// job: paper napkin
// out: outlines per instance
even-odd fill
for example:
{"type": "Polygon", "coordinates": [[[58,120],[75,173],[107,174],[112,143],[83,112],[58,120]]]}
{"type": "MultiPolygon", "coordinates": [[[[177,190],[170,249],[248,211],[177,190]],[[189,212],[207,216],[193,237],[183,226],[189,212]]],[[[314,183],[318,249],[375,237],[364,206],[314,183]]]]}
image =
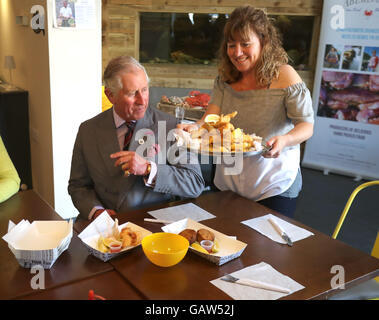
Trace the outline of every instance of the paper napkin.
{"type": "Polygon", "coordinates": [[[247,267],[238,271],[231,273],[232,276],[239,278],[246,278],[263,282],[290,289],[289,294],[258,288],[228,282],[221,280],[221,277],[210,282],[235,300],[275,300],[291,294],[304,288],[303,286],[287,276],[277,271],[270,265],[262,261],[261,263],[247,267]]]}
{"type": "Polygon", "coordinates": [[[169,207],[147,212],[155,218],[164,220],[177,221],[182,219],[189,218],[193,220],[198,222],[204,220],[210,219],[216,216],[212,214],[192,203],[188,203],[172,207],[169,207]]]}
{"type": "Polygon", "coordinates": [[[267,215],[243,221],[241,223],[246,225],[252,228],[270,239],[279,243],[286,244],[286,243],[268,220],[268,218],[272,218],[282,227],[293,242],[299,241],[308,237],[314,235],[312,232],[296,226],[290,223],[271,214],[267,214],[267,215]]]}

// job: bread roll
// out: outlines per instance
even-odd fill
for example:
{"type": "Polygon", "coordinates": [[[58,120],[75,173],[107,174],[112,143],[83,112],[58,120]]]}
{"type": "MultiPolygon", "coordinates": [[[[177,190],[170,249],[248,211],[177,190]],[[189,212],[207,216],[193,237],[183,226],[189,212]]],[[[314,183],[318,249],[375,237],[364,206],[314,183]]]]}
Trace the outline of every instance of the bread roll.
{"type": "Polygon", "coordinates": [[[197,232],[197,240],[199,243],[203,240],[207,240],[214,241],[215,236],[214,235],[212,232],[206,229],[199,229],[197,232]]]}
{"type": "Polygon", "coordinates": [[[196,236],[197,234],[195,230],[191,229],[186,229],[182,231],[178,234],[184,237],[189,241],[190,245],[196,241],[196,236]]]}

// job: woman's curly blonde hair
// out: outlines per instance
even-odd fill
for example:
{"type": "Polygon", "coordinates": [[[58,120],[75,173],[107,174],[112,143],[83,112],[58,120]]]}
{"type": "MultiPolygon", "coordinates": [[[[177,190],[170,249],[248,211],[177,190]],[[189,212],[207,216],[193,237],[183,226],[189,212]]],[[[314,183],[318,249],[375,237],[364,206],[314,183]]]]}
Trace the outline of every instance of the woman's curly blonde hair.
{"type": "Polygon", "coordinates": [[[279,69],[281,65],[288,63],[288,56],[282,46],[281,40],[271,18],[268,17],[264,10],[255,8],[251,6],[248,5],[235,8],[224,27],[224,36],[219,51],[220,62],[219,67],[219,73],[222,80],[228,83],[232,83],[238,81],[242,74],[234,67],[227,54],[227,43],[234,40],[234,35],[240,35],[244,42],[249,40],[251,31],[255,32],[260,40],[262,49],[260,57],[255,66],[255,75],[258,82],[261,86],[266,87],[270,85],[273,79],[277,78],[279,74],[279,69]]]}

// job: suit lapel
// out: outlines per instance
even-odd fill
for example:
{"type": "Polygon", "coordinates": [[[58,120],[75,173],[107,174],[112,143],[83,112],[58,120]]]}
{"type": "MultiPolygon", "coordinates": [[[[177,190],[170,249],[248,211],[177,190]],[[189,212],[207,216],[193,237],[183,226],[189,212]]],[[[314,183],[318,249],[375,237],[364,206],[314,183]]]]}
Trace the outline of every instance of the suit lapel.
{"type": "MultiPolygon", "coordinates": [[[[150,131],[154,133],[154,125],[151,112],[148,108],[143,118],[137,121],[131,141],[129,146],[128,151],[136,151],[140,144],[138,141],[138,138],[143,132],[150,131]],[[137,141],[136,139],[137,136],[137,141]]],[[[130,195],[131,188],[134,183],[136,183],[136,179],[142,179],[142,177],[138,176],[131,175],[131,176],[122,179],[120,186],[120,193],[117,208],[118,210],[121,206],[125,206],[123,204],[126,200],[128,195],[130,195]]]]}
{"type": "Polygon", "coordinates": [[[99,151],[109,175],[112,176],[120,175],[120,168],[114,166],[115,160],[110,158],[110,154],[120,151],[119,142],[118,144],[117,134],[114,122],[113,115],[113,108],[112,108],[104,112],[104,117],[97,123],[96,134],[96,140],[99,151]]]}
{"type": "Polygon", "coordinates": [[[154,122],[153,124],[151,113],[149,109],[148,108],[143,119],[141,119],[137,121],[136,125],[131,142],[128,150],[135,151],[140,145],[138,137],[139,136],[143,135],[143,133],[147,131],[152,131],[154,134],[154,122]]]}

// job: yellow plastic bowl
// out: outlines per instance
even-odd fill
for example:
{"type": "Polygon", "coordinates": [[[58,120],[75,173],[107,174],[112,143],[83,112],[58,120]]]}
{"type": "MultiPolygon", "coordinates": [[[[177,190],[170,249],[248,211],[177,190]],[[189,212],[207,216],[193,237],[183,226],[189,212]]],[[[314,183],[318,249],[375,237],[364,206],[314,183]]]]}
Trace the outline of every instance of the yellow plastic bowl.
{"type": "Polygon", "coordinates": [[[151,234],[143,238],[142,245],[143,251],[148,259],[154,264],[163,267],[169,267],[174,265],[178,263],[183,259],[186,254],[188,250],[189,245],[189,241],[181,235],[170,233],[161,232],[151,234]]]}

